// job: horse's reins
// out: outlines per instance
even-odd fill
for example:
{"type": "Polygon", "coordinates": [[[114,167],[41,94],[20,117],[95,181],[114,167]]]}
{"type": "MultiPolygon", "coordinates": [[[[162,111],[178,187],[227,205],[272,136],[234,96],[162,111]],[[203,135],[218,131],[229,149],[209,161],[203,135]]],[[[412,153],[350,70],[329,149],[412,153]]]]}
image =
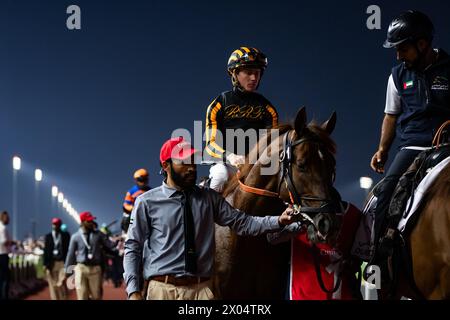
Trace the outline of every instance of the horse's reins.
{"type": "Polygon", "coordinates": [[[445,122],[444,122],[437,131],[434,137],[432,144],[434,146],[437,148],[439,148],[440,143],[441,145],[441,139],[444,131],[449,125],[450,127],[450,120],[449,120],[445,122]]]}
{"type": "MultiPolygon", "coordinates": [[[[295,187],[292,176],[292,152],[294,147],[309,141],[315,140],[311,138],[303,138],[293,141],[289,138],[290,131],[285,134],[283,141],[284,148],[279,159],[281,166],[279,173],[280,177],[280,181],[277,192],[267,190],[249,186],[242,182],[238,170],[237,179],[241,190],[245,192],[267,197],[280,199],[284,202],[280,195],[281,185],[284,182],[290,198],[291,204],[294,208],[294,215],[300,215],[302,221],[311,224],[319,236],[325,241],[325,237],[320,232],[310,215],[310,214],[314,214],[335,212],[335,208],[330,199],[326,199],[308,196],[301,196],[295,187]],[[326,202],[322,206],[316,207],[302,206],[303,200],[321,202],[326,202]]],[[[330,290],[325,287],[320,270],[320,263],[317,251],[317,247],[313,244],[311,253],[314,260],[316,274],[320,286],[323,291],[330,294],[336,292],[339,288],[341,283],[341,279],[339,276],[339,280],[334,288],[330,290]]]]}

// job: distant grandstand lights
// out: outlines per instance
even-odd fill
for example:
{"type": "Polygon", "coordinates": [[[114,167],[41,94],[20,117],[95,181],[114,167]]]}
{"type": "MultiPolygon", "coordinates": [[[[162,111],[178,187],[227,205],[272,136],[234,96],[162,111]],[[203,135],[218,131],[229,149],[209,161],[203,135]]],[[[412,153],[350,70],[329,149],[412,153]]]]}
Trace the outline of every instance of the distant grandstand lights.
{"type": "MultiPolygon", "coordinates": [[[[13,230],[14,238],[16,239],[18,234],[17,229],[18,214],[17,205],[17,173],[21,168],[21,158],[17,156],[12,157],[13,172],[14,176],[13,183],[13,212],[15,215],[13,230]]],[[[68,200],[64,198],[64,194],[61,192],[57,186],[53,185],[51,189],[51,193],[52,197],[57,199],[58,203],[62,204],[63,207],[72,218],[79,224],[80,222],[79,215],[76,209],[72,207],[68,200]]],[[[36,190],[36,201],[38,200],[39,182],[43,181],[43,173],[41,169],[35,169],[34,174],[36,190]]],[[[33,228],[35,229],[38,220],[37,213],[35,213],[34,222],[33,228]]],[[[37,202],[36,204],[36,211],[37,209],[37,202]]]]}
{"type": "Polygon", "coordinates": [[[73,216],[75,220],[79,225],[80,223],[81,222],[78,214],[76,214],[73,216]]]}
{"type": "Polygon", "coordinates": [[[16,170],[20,170],[21,168],[21,159],[19,157],[15,156],[13,158],[13,169],[16,170]]]}
{"type": "Polygon", "coordinates": [[[52,197],[57,197],[58,195],[58,190],[57,186],[52,186],[52,192],[51,190],[52,194],[52,197]]]}
{"type": "Polygon", "coordinates": [[[373,181],[370,177],[361,177],[360,180],[360,187],[363,189],[368,190],[372,187],[373,181]]]}
{"type": "Polygon", "coordinates": [[[80,221],[78,213],[74,208],[70,208],[70,210],[68,210],[69,214],[69,216],[70,214],[79,225],[80,221]]]}
{"type": "Polygon", "coordinates": [[[56,186],[55,185],[52,189],[52,196],[56,197],[55,194],[57,194],[57,198],[59,203],[61,203],[63,207],[70,216],[79,224],[80,222],[79,218],[78,213],[75,208],[72,207],[72,206],[67,199],[64,198],[64,194],[61,192],[58,193],[58,190],[56,186]]]}
{"type": "Polygon", "coordinates": [[[43,175],[42,170],[38,169],[36,169],[35,172],[35,181],[39,182],[42,181],[43,175]]]}

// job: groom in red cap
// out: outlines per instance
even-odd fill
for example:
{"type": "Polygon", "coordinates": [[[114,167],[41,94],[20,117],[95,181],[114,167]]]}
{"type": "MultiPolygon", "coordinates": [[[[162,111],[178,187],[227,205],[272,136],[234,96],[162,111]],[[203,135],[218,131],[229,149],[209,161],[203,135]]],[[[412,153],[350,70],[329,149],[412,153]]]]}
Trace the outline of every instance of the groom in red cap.
{"type": "Polygon", "coordinates": [[[142,269],[145,280],[149,281],[146,299],[167,300],[205,300],[214,299],[211,278],[213,272],[215,223],[224,226],[228,226],[240,235],[254,236],[268,232],[273,232],[290,223],[292,209],[288,209],[280,216],[254,217],[231,207],[220,194],[209,188],[199,188],[196,184],[197,173],[195,159],[198,151],[180,137],[166,141],[160,151],[160,163],[165,178],[162,185],[147,192],[138,197],[131,215],[131,221],[125,244],[124,262],[126,289],[130,299],[137,300],[145,298],[140,291],[142,269]],[[143,261],[142,256],[145,241],[148,248],[147,258],[143,261]]]}
{"type": "Polygon", "coordinates": [[[64,284],[65,273],[64,268],[64,262],[66,258],[68,250],[70,238],[70,233],[61,230],[62,220],[58,218],[53,218],[51,222],[52,224],[52,231],[45,236],[45,241],[43,261],[49,287],[50,295],[52,300],[66,300],[67,296],[66,288],[64,284]]]}

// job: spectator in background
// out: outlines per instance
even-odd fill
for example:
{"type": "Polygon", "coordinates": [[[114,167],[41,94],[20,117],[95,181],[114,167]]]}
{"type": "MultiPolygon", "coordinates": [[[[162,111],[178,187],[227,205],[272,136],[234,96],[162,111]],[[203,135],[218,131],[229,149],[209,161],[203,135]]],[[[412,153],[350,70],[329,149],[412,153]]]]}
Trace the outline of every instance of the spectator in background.
{"type": "Polygon", "coordinates": [[[51,299],[54,300],[66,300],[67,293],[64,284],[65,273],[64,264],[67,255],[70,239],[70,234],[61,230],[62,221],[58,218],[52,218],[52,232],[48,233],[45,237],[44,253],[43,257],[45,270],[49,287],[51,299]]]}
{"type": "Polygon", "coordinates": [[[150,190],[149,181],[149,175],[147,169],[140,169],[135,171],[133,177],[136,184],[132,188],[127,191],[123,205],[123,215],[121,223],[121,228],[126,235],[130,222],[130,217],[137,197],[149,190],[150,190]]]}
{"type": "Polygon", "coordinates": [[[115,250],[116,244],[112,242],[99,231],[95,229],[94,221],[95,217],[89,212],[82,212],[80,214],[81,228],[71,238],[65,264],[66,273],[72,273],[72,266],[74,266],[76,291],[78,300],[87,300],[90,298],[94,300],[101,300],[102,292],[102,273],[101,269],[102,257],[102,252],[105,247],[111,250],[115,250]]]}
{"type": "Polygon", "coordinates": [[[0,214],[0,300],[7,300],[9,292],[9,282],[10,278],[9,271],[9,258],[10,248],[13,243],[6,228],[9,222],[9,216],[7,211],[2,211],[0,214]]]}
{"type": "MultiPolygon", "coordinates": [[[[105,280],[111,280],[116,288],[120,287],[123,279],[122,257],[120,256],[118,248],[112,251],[105,247],[104,254],[104,276],[105,280]]],[[[100,231],[110,240],[117,243],[118,246],[122,238],[121,236],[117,237],[113,237],[112,233],[106,224],[102,224],[100,231]]]]}

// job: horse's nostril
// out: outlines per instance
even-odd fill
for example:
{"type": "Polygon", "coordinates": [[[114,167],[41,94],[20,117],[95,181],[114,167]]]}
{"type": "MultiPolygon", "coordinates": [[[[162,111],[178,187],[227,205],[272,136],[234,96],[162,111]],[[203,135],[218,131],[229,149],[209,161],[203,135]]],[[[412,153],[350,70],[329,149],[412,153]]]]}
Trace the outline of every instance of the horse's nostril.
{"type": "Polygon", "coordinates": [[[330,222],[328,218],[323,216],[319,218],[318,223],[317,225],[320,232],[320,233],[325,234],[326,234],[329,232],[330,228],[330,222]]]}

